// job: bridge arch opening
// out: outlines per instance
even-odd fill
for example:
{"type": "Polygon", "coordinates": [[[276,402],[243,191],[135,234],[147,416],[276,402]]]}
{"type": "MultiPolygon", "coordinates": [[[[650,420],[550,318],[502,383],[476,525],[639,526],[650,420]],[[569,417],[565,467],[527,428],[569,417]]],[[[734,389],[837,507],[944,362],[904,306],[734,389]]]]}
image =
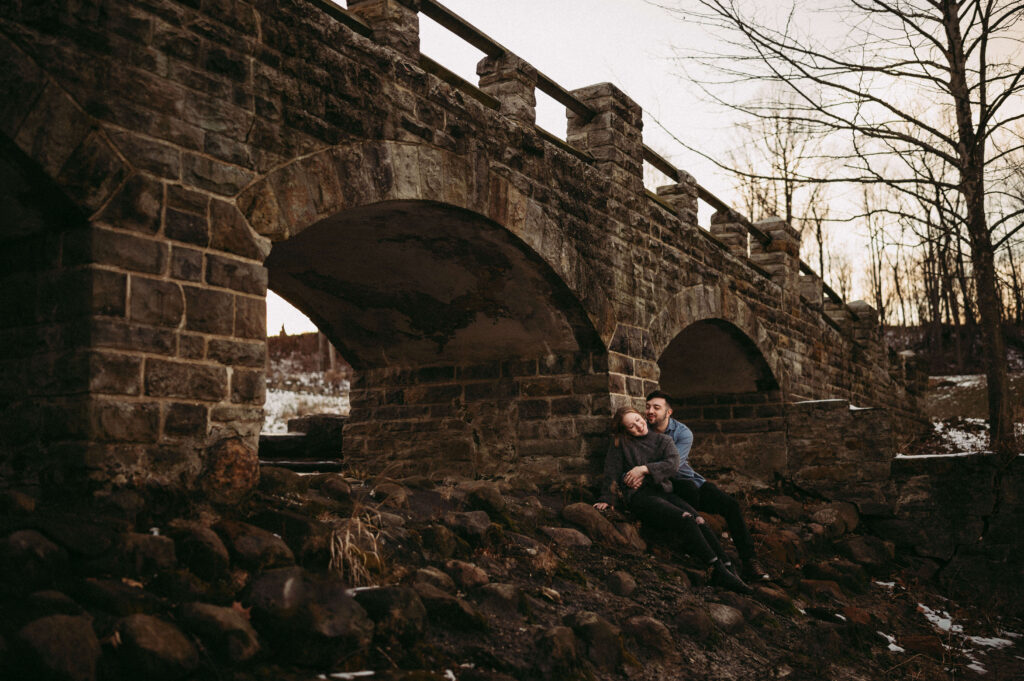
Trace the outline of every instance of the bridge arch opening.
{"type": "Polygon", "coordinates": [[[691,457],[697,470],[733,469],[744,474],[767,480],[784,465],[786,448],[781,389],[769,365],[757,346],[742,330],[724,319],[714,318],[695,322],[684,328],[667,346],[659,359],[661,389],[674,397],[674,418],[686,424],[695,434],[691,457]]]}
{"type": "Polygon", "coordinates": [[[603,343],[579,300],[540,255],[504,227],[472,211],[433,201],[393,200],[343,210],[274,245],[266,261],[270,287],[309,317],[353,367],[351,410],[344,434],[346,459],[378,467],[393,461],[418,471],[504,472],[524,465],[536,471],[548,462],[562,471],[584,470],[607,413],[608,386],[603,343]]]}

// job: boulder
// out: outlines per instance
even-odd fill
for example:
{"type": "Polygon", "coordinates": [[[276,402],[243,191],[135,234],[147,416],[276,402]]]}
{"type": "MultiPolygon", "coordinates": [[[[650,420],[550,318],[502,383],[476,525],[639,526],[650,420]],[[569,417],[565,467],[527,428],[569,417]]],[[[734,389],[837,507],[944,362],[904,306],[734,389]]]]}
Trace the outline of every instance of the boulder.
{"type": "Polygon", "coordinates": [[[413,579],[414,583],[426,583],[445,591],[451,593],[457,589],[454,580],[446,573],[433,567],[428,566],[417,570],[413,579]]]}
{"type": "Polygon", "coordinates": [[[618,596],[629,597],[634,593],[637,587],[635,579],[628,573],[624,571],[617,571],[608,576],[607,583],[610,591],[618,596]]]}
{"type": "Polygon", "coordinates": [[[214,527],[225,543],[234,559],[244,568],[256,571],[290,565],[295,563],[293,552],[282,539],[267,531],[249,524],[230,520],[223,520],[214,527]]]}
{"type": "Polygon", "coordinates": [[[44,678],[56,681],[95,681],[97,670],[97,663],[101,654],[101,648],[89,618],[69,615],[51,615],[31,621],[16,634],[16,642],[21,651],[21,661],[24,671],[20,678],[44,678]]]}
{"type": "Polygon", "coordinates": [[[592,545],[592,540],[580,531],[574,528],[544,526],[539,529],[552,540],[556,545],[564,547],[578,547],[587,548],[592,545]]]}
{"type": "Polygon", "coordinates": [[[0,543],[0,578],[5,583],[20,589],[29,589],[48,585],[68,571],[69,559],[67,551],[36,530],[26,529],[13,532],[0,543]]]}
{"type": "Polygon", "coordinates": [[[274,466],[262,466],[260,472],[259,486],[262,491],[278,495],[293,494],[300,494],[308,488],[308,479],[292,470],[274,466]]]}
{"type": "Polygon", "coordinates": [[[151,576],[161,571],[174,568],[177,564],[174,541],[170,538],[163,536],[144,533],[126,533],[119,539],[119,550],[124,566],[127,570],[129,575],[136,577],[146,577],[151,576]]]}
{"type": "Polygon", "coordinates": [[[506,616],[518,614],[519,605],[521,600],[521,589],[513,584],[497,583],[488,583],[479,588],[478,593],[479,603],[489,610],[506,616]]]}
{"type": "Polygon", "coordinates": [[[447,593],[425,582],[416,582],[413,586],[424,605],[430,620],[443,626],[463,630],[480,630],[486,628],[486,621],[474,607],[464,600],[447,593]]]}
{"type": "Polygon", "coordinates": [[[612,523],[590,504],[579,502],[564,506],[561,514],[565,520],[581,527],[584,533],[593,540],[607,544],[622,546],[629,546],[630,542],[612,523]]]}
{"type": "Polygon", "coordinates": [[[382,504],[392,508],[404,508],[408,507],[409,490],[401,484],[393,482],[384,482],[374,486],[371,496],[382,504]]]}
{"type": "Polygon", "coordinates": [[[736,633],[744,627],[746,622],[741,611],[731,606],[720,603],[708,603],[707,606],[709,616],[714,624],[727,633],[736,633]]]}
{"type": "Polygon", "coordinates": [[[377,644],[388,646],[396,644],[407,646],[419,640],[423,636],[428,612],[414,589],[401,586],[388,586],[376,588],[360,589],[355,594],[356,601],[366,612],[375,625],[374,639],[377,644]]]}
{"type": "Polygon", "coordinates": [[[454,582],[459,588],[466,589],[471,589],[485,584],[489,582],[489,578],[486,572],[474,564],[459,560],[450,560],[445,563],[445,571],[450,575],[454,582]]]}
{"type": "Polygon", "coordinates": [[[657,657],[668,657],[674,654],[677,646],[669,629],[664,623],[653,617],[643,615],[630,617],[624,625],[623,632],[633,640],[642,650],[657,657]]]}
{"type": "Polygon", "coordinates": [[[244,499],[258,484],[260,477],[260,469],[257,451],[242,438],[230,438],[217,443],[207,450],[204,470],[199,479],[199,484],[205,499],[219,505],[235,505],[244,499]]]}
{"type": "Polygon", "coordinates": [[[546,575],[551,575],[556,571],[560,563],[557,555],[544,544],[528,536],[515,533],[507,533],[505,549],[508,554],[517,558],[529,566],[532,573],[540,573],[546,575]]]}
{"type": "Polygon", "coordinates": [[[554,626],[540,633],[536,645],[538,654],[536,661],[537,666],[543,678],[563,678],[562,675],[577,664],[577,640],[573,630],[567,626],[554,626]]]}
{"type": "Polygon", "coordinates": [[[191,640],[172,624],[156,617],[144,614],[135,614],[118,621],[117,629],[121,642],[118,652],[125,675],[129,677],[151,679],[155,681],[169,681],[185,677],[197,668],[199,663],[198,650],[191,640]]]}
{"type": "Polygon", "coordinates": [[[187,604],[181,607],[179,615],[184,626],[201,640],[205,648],[220,658],[234,664],[245,663],[253,658],[259,653],[261,648],[257,633],[243,613],[237,609],[196,602],[187,604]]]}
{"type": "Polygon", "coordinates": [[[26,608],[29,615],[28,619],[32,620],[52,615],[87,616],[86,612],[80,605],[67,595],[59,591],[47,590],[34,592],[27,597],[26,608]]]}
{"type": "Polygon", "coordinates": [[[319,487],[320,493],[325,496],[336,501],[346,501],[350,499],[352,492],[350,483],[341,474],[329,474],[324,478],[319,487]]]}
{"type": "Polygon", "coordinates": [[[451,529],[443,525],[430,525],[421,531],[421,535],[425,552],[430,559],[445,559],[450,558],[462,549],[469,550],[468,544],[462,539],[456,536],[451,529]]]}
{"type": "Polygon", "coordinates": [[[673,623],[684,636],[700,641],[706,641],[715,633],[715,624],[706,611],[691,605],[684,605],[677,608],[673,623]]]}
{"type": "Polygon", "coordinates": [[[462,513],[453,512],[445,514],[442,522],[460,536],[473,543],[479,544],[487,541],[491,528],[491,521],[489,515],[484,511],[471,511],[462,513]]]}
{"type": "Polygon", "coordinates": [[[497,517],[503,516],[508,505],[497,483],[489,481],[473,481],[462,486],[466,494],[465,502],[471,509],[480,510],[497,517]]]}
{"type": "Polygon", "coordinates": [[[164,609],[164,603],[160,598],[135,585],[125,583],[119,580],[99,579],[88,578],[79,583],[74,594],[77,600],[90,609],[97,608],[113,615],[122,617],[142,613],[155,613],[164,609]]]}
{"type": "Polygon", "coordinates": [[[566,616],[562,622],[573,629],[575,634],[583,641],[587,658],[599,669],[607,671],[615,671],[622,660],[623,649],[620,629],[596,613],[589,611],[580,611],[566,616]]]}
{"type": "Polygon", "coordinates": [[[211,529],[198,524],[188,524],[172,530],[171,534],[175,541],[176,551],[179,561],[200,578],[210,581],[218,579],[224,575],[228,569],[230,562],[229,552],[218,534],[211,529]]]}

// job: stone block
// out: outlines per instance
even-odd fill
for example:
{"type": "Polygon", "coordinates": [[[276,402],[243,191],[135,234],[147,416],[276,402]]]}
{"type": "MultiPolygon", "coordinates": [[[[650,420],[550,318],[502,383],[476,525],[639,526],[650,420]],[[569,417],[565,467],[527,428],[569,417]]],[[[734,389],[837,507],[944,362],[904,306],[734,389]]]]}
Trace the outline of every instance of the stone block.
{"type": "Polygon", "coordinates": [[[181,173],[181,153],[179,149],[159,141],[147,138],[123,130],[107,130],[108,134],[117,148],[134,167],[164,178],[175,180],[179,178],[181,173]]]}
{"type": "Polygon", "coordinates": [[[89,391],[96,393],[105,393],[129,395],[138,395],[141,391],[141,375],[142,359],[136,356],[103,352],[90,353],[89,362],[89,391]]]}
{"type": "Polygon", "coordinates": [[[114,319],[92,319],[89,324],[88,331],[94,347],[120,349],[164,355],[174,355],[177,348],[176,333],[168,329],[144,327],[114,319]]]}
{"type": "Polygon", "coordinates": [[[170,270],[170,276],[176,279],[192,282],[198,282],[202,280],[203,272],[203,255],[201,251],[179,246],[173,246],[171,251],[170,270]]]}
{"type": "Polygon", "coordinates": [[[234,196],[253,180],[253,174],[244,168],[214,160],[207,157],[185,153],[183,161],[183,178],[188,183],[219,195],[228,196],[234,196]]]}
{"type": "Polygon", "coordinates": [[[156,442],[159,434],[159,404],[152,403],[99,401],[91,405],[91,437],[100,442],[156,442]]]}
{"type": "Polygon", "coordinates": [[[207,358],[231,366],[263,367],[266,361],[266,345],[262,342],[248,342],[228,340],[212,339],[208,342],[207,358]]]}
{"type": "Polygon", "coordinates": [[[175,362],[151,358],[147,358],[145,365],[145,379],[146,394],[157,397],[174,397],[213,401],[219,401],[227,397],[227,371],[221,367],[182,362],[175,362]]]}
{"type": "MultiPolygon", "coordinates": [[[[87,275],[88,287],[84,290],[88,298],[88,310],[95,314],[111,316],[125,316],[127,278],[125,274],[101,270],[90,270],[87,275]]],[[[72,313],[81,313],[81,309],[74,309],[72,313]]]]}
{"type": "Polygon", "coordinates": [[[164,221],[164,233],[169,239],[205,247],[210,243],[210,230],[206,216],[181,211],[168,207],[165,212],[164,221]]]}
{"type": "Polygon", "coordinates": [[[208,422],[208,407],[200,404],[184,403],[169,403],[164,405],[164,434],[173,437],[188,437],[205,438],[208,422]]]}
{"type": "Polygon", "coordinates": [[[265,373],[261,370],[250,371],[235,368],[232,373],[231,380],[231,401],[238,403],[248,403],[261,404],[265,401],[266,389],[265,373]]]}
{"type": "Polygon", "coordinates": [[[231,335],[233,330],[234,314],[234,297],[231,293],[186,286],[184,290],[185,296],[185,328],[194,331],[224,335],[231,335]]]}
{"type": "Polygon", "coordinates": [[[236,206],[224,201],[215,200],[210,203],[211,247],[246,258],[259,261],[264,260],[269,253],[271,243],[265,238],[261,237],[251,229],[245,218],[236,206]]]}
{"type": "Polygon", "coordinates": [[[179,326],[184,312],[184,299],[181,288],[177,283],[133,276],[130,283],[131,297],[130,321],[136,323],[175,328],[179,326]]]}
{"type": "Polygon", "coordinates": [[[235,312],[234,335],[239,338],[262,340],[266,337],[266,303],[264,298],[252,298],[244,296],[235,296],[235,312]]]}
{"type": "Polygon", "coordinates": [[[206,259],[206,280],[208,284],[254,295],[265,295],[267,287],[267,269],[260,264],[232,259],[217,255],[209,254],[206,259]]]}
{"type": "Polygon", "coordinates": [[[55,84],[47,86],[23,121],[14,139],[15,143],[49,175],[55,177],[64,164],[89,133],[90,123],[87,117],[65,93],[55,84]]]}
{"type": "Polygon", "coordinates": [[[120,190],[110,201],[99,216],[98,221],[118,228],[155,235],[159,229],[164,192],[162,184],[146,176],[136,174],[131,176],[120,190]]]}

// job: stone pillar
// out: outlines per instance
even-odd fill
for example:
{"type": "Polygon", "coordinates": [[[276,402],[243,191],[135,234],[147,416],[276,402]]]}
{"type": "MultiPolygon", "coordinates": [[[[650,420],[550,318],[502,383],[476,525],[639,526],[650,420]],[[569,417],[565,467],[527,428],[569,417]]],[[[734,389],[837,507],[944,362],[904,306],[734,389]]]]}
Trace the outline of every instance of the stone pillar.
{"type": "Polygon", "coordinates": [[[782,219],[776,217],[755,223],[755,226],[770,237],[771,241],[765,246],[757,239],[752,239],[750,244],[751,260],[769,273],[772,279],[784,289],[790,291],[796,290],[799,273],[800,234],[782,219]]]}
{"type": "Polygon", "coordinates": [[[735,215],[730,211],[717,211],[711,216],[710,233],[725,245],[731,253],[743,258],[749,257],[748,249],[749,233],[743,224],[737,221],[735,215]]]}
{"type": "Polygon", "coordinates": [[[536,99],[535,90],[537,82],[537,69],[513,54],[506,53],[495,57],[487,56],[478,63],[476,71],[479,77],[479,86],[481,90],[500,101],[502,113],[525,124],[534,125],[536,121],[536,99]]]}
{"type": "Polygon", "coordinates": [[[852,335],[852,316],[844,303],[835,302],[830,299],[824,301],[823,308],[826,315],[838,326],[845,335],[852,335]]]}
{"type": "Polygon", "coordinates": [[[821,310],[823,306],[823,281],[817,274],[800,274],[798,282],[800,296],[804,298],[810,307],[817,310],[821,310]]]}
{"type": "Polygon", "coordinates": [[[411,59],[418,60],[420,55],[419,46],[419,22],[418,18],[419,0],[348,0],[348,10],[370,25],[373,30],[373,40],[402,53],[411,59]]]}
{"type": "Polygon", "coordinates": [[[679,220],[685,225],[697,227],[698,196],[697,183],[694,177],[680,170],[680,181],[676,184],[657,187],[657,195],[673,207],[679,220]]]}
{"type": "Polygon", "coordinates": [[[591,155],[596,161],[598,166],[611,175],[616,183],[634,193],[643,192],[642,123],[642,110],[639,106],[612,84],[603,83],[572,91],[573,95],[596,113],[592,118],[586,119],[568,110],[567,143],[591,155]]]}
{"type": "Polygon", "coordinates": [[[863,300],[859,300],[848,303],[849,308],[856,316],[852,327],[854,340],[865,347],[869,355],[877,361],[882,355],[882,338],[880,329],[878,312],[869,304],[863,300]]]}

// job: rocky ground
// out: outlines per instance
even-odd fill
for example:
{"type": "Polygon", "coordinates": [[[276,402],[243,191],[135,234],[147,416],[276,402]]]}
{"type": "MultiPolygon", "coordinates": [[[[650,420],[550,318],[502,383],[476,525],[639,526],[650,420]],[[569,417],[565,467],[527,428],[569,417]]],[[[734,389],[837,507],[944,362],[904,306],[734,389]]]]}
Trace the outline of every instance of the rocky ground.
{"type": "Polygon", "coordinates": [[[0,549],[0,679],[127,679],[403,679],[407,680],[604,679],[1024,679],[1024,628],[1019,604],[948,602],[919,564],[868,532],[853,506],[805,497],[781,486],[744,497],[755,539],[772,579],[745,596],[708,585],[707,574],[668,537],[644,534],[628,519],[594,511],[587,491],[559,484],[543,490],[524,480],[476,480],[370,477],[359,471],[301,476],[288,470],[264,467],[257,493],[226,510],[202,505],[157,512],[131,492],[113,496],[102,509],[47,505],[21,493],[6,492],[0,549]]]}

